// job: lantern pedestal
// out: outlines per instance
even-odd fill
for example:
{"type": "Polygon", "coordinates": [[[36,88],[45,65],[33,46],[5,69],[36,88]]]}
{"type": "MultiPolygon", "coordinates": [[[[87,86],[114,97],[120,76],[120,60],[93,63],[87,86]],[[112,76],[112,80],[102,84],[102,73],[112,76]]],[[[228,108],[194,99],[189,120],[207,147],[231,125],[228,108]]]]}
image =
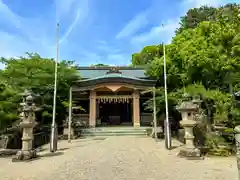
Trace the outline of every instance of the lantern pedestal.
{"type": "Polygon", "coordinates": [[[36,125],[37,124],[36,121],[35,112],[40,110],[40,108],[37,108],[34,103],[33,100],[34,99],[33,94],[31,91],[25,91],[25,92],[23,95],[23,103],[19,104],[22,106],[22,114],[23,116],[21,117],[22,121],[20,124],[20,126],[23,130],[22,137],[22,148],[21,150],[17,152],[16,157],[12,158],[13,162],[18,161],[22,161],[29,160],[33,158],[36,158],[37,156],[36,150],[34,149],[33,142],[34,137],[33,136],[33,129],[36,125]]]}
{"type": "Polygon", "coordinates": [[[196,111],[198,110],[198,106],[190,101],[190,100],[187,94],[184,95],[185,98],[183,102],[177,108],[180,113],[181,113],[182,117],[182,121],[180,121],[181,126],[184,128],[184,133],[185,145],[180,151],[178,154],[180,157],[185,157],[188,159],[197,159],[201,158],[201,153],[199,149],[194,146],[194,140],[193,129],[197,124],[197,122],[195,120],[196,111]]]}

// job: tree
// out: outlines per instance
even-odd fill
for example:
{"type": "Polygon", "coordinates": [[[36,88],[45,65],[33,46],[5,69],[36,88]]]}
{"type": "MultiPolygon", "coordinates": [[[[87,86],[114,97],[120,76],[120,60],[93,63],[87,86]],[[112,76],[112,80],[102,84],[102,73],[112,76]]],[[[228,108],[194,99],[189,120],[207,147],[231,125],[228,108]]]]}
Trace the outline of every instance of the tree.
{"type": "Polygon", "coordinates": [[[93,67],[108,67],[110,65],[103,64],[99,63],[101,64],[96,64],[90,65],[93,67]]]}
{"type": "MultiPolygon", "coordinates": [[[[201,84],[201,86],[207,93],[206,99],[213,104],[216,109],[214,116],[215,120],[226,121],[227,117],[231,111],[232,98],[229,92],[239,90],[240,84],[240,73],[240,63],[239,44],[240,26],[239,5],[233,4],[229,4],[222,7],[213,9],[209,9],[214,12],[212,20],[203,21],[207,19],[202,18],[196,26],[186,27],[184,28],[173,37],[172,43],[166,46],[167,74],[167,79],[169,98],[173,94],[185,92],[194,84],[201,84]]],[[[147,70],[148,75],[159,80],[157,85],[160,89],[164,87],[163,71],[163,57],[154,57],[147,70]]],[[[163,100],[163,94],[158,94],[158,107],[164,105],[163,100]]],[[[177,99],[170,98],[172,102],[175,102],[182,97],[177,96],[173,96],[177,99]]],[[[205,11],[207,7],[202,7],[203,8],[194,11],[205,11]]],[[[164,113],[163,106],[158,110],[164,113]]],[[[147,106],[151,107],[151,103],[149,100],[147,106]]],[[[170,112],[173,107],[175,106],[169,106],[170,112]]]]}
{"type": "Polygon", "coordinates": [[[239,5],[235,3],[230,3],[218,8],[216,8],[208,6],[202,6],[199,8],[195,8],[188,10],[188,11],[180,20],[180,27],[176,30],[176,34],[178,34],[187,29],[193,29],[197,27],[200,23],[204,21],[208,21],[215,22],[220,21],[220,19],[224,19],[225,23],[232,23],[234,18],[232,19],[236,15],[237,11],[239,14],[239,5]]]}
{"type": "MultiPolygon", "coordinates": [[[[26,89],[32,89],[34,93],[39,94],[43,108],[42,115],[44,116],[40,120],[46,123],[51,123],[50,119],[52,116],[52,105],[53,101],[54,81],[55,61],[52,59],[39,57],[41,56],[37,54],[32,54],[28,53],[25,57],[15,58],[5,59],[7,58],[1,58],[2,63],[4,63],[6,68],[0,71],[0,76],[2,83],[5,87],[5,91],[1,92],[9,92],[10,87],[12,89],[11,94],[3,95],[3,99],[7,101],[10,99],[15,99],[18,93],[22,92],[26,89]]],[[[68,100],[69,88],[73,81],[79,79],[79,73],[73,66],[72,68],[73,62],[71,61],[62,61],[58,63],[57,105],[57,121],[62,121],[65,117],[65,106],[61,103],[68,100]]],[[[11,120],[15,120],[16,113],[17,113],[17,107],[20,102],[18,98],[18,101],[8,101],[13,102],[11,107],[11,111],[15,115],[11,120]]],[[[3,103],[2,105],[2,109],[5,109],[8,105],[3,103]]],[[[3,113],[8,113],[8,111],[4,110],[3,113]]]]}
{"type": "Polygon", "coordinates": [[[132,56],[132,65],[136,66],[150,64],[154,59],[154,58],[163,56],[163,46],[161,43],[160,45],[156,45],[148,46],[144,47],[140,53],[134,53],[132,56]]]}
{"type": "Polygon", "coordinates": [[[199,8],[195,8],[188,10],[188,12],[182,18],[181,16],[180,22],[180,26],[176,31],[177,34],[182,32],[184,30],[192,28],[192,29],[196,28],[199,24],[200,22],[207,21],[216,21],[216,13],[217,9],[212,7],[207,6],[203,6],[199,8]]]}
{"type": "Polygon", "coordinates": [[[15,121],[18,119],[18,104],[17,104],[20,100],[20,96],[17,95],[18,90],[10,86],[3,82],[0,82],[0,117],[1,115],[0,124],[0,131],[9,126],[15,121]]]}

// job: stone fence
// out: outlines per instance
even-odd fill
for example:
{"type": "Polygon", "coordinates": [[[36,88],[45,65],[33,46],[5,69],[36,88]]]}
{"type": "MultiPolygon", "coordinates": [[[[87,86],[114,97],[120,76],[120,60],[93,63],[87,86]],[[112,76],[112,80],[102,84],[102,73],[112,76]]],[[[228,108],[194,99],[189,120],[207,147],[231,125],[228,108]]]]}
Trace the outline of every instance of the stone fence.
{"type": "MultiPolygon", "coordinates": [[[[16,128],[12,129],[9,130],[0,135],[0,149],[21,149],[22,143],[21,144],[22,131],[19,129],[21,128],[16,128]]],[[[33,145],[34,148],[38,148],[38,147],[43,145],[49,143],[50,139],[50,132],[51,130],[50,125],[48,126],[39,126],[35,128],[33,136],[34,136],[33,145]]]]}

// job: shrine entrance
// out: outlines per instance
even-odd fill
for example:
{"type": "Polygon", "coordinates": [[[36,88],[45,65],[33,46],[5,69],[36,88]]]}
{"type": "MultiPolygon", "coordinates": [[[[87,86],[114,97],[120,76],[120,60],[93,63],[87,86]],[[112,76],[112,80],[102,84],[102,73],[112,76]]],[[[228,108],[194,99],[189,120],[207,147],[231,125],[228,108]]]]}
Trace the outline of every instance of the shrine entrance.
{"type": "Polygon", "coordinates": [[[133,108],[133,104],[132,89],[126,88],[120,88],[119,91],[112,92],[112,91],[105,87],[106,88],[99,88],[95,90],[96,92],[96,103],[97,101],[96,108],[96,112],[97,110],[96,116],[98,123],[100,126],[104,126],[129,125],[133,125],[132,117],[133,113],[132,112],[133,108]]]}
{"type": "MultiPolygon", "coordinates": [[[[152,120],[152,112],[144,112],[143,103],[152,96],[149,93],[149,97],[140,93],[154,87],[156,81],[148,78],[144,76],[144,69],[139,69],[131,67],[126,67],[122,69],[114,67],[92,67],[90,68],[82,68],[81,72],[84,78],[80,79],[73,84],[70,93],[73,92],[79,97],[76,98],[81,106],[81,101],[87,101],[84,112],[76,114],[74,114],[74,121],[84,125],[84,127],[88,127],[93,128],[97,126],[106,126],[110,125],[114,126],[121,125],[127,125],[136,127],[136,128],[141,126],[150,125],[152,120]],[[92,77],[85,76],[84,77],[84,72],[85,72],[92,77]],[[91,74],[87,71],[91,69],[91,74]],[[100,73],[103,75],[96,75],[100,73]]],[[[70,108],[69,112],[72,110],[70,108]]]]}
{"type": "Polygon", "coordinates": [[[101,122],[101,126],[127,125],[133,125],[132,120],[132,100],[128,101],[130,102],[122,102],[118,103],[110,102],[105,103],[103,102],[98,103],[99,109],[99,119],[101,122]]]}

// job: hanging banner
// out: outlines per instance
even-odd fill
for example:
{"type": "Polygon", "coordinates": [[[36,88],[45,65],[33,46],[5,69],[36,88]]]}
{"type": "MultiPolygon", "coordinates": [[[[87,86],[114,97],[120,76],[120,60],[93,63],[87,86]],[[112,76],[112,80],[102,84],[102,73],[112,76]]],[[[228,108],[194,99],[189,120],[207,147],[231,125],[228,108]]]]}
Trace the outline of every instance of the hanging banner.
{"type": "Polygon", "coordinates": [[[129,95],[122,95],[124,96],[118,95],[120,96],[97,96],[96,98],[98,103],[129,103],[129,99],[132,99],[132,96],[131,95],[127,96],[129,95]]]}

